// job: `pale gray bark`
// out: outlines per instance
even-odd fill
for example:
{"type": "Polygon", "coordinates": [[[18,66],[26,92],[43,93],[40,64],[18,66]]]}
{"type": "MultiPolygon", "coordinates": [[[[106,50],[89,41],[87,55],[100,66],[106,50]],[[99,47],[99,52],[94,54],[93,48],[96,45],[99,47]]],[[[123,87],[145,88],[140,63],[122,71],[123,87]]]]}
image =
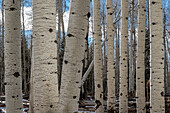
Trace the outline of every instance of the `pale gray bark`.
{"type": "Polygon", "coordinates": [[[34,73],[33,71],[34,77],[34,105],[34,112],[37,113],[56,113],[57,109],[58,99],[58,87],[57,66],[57,61],[56,34],[56,0],[48,0],[50,1],[42,0],[33,0],[33,33],[34,63],[34,73]]]}
{"type": "Polygon", "coordinates": [[[128,93],[127,89],[128,85],[128,56],[127,58],[128,54],[128,44],[127,46],[128,42],[128,0],[122,0],[121,7],[122,16],[121,25],[121,44],[120,61],[120,91],[119,98],[120,96],[119,108],[119,112],[122,113],[128,113],[128,93]]]}
{"type": "Polygon", "coordinates": [[[20,18],[21,6],[21,1],[19,0],[6,0],[5,3],[5,45],[5,85],[6,103],[6,112],[9,113],[21,113],[23,112],[22,107],[23,109],[22,102],[22,89],[21,70],[21,28],[20,18]]]}
{"type": "Polygon", "coordinates": [[[103,110],[103,84],[102,84],[103,82],[102,77],[103,79],[102,74],[102,51],[101,40],[102,36],[100,22],[101,21],[100,14],[100,1],[98,0],[94,1],[93,0],[94,8],[93,6],[94,10],[94,74],[95,90],[95,97],[96,103],[98,107],[95,112],[97,113],[101,113],[105,112],[103,110]]]}
{"type": "Polygon", "coordinates": [[[165,109],[164,94],[164,55],[163,38],[163,30],[162,13],[162,0],[150,0],[150,29],[151,47],[150,51],[151,53],[151,60],[150,58],[151,67],[150,76],[151,74],[150,81],[150,88],[151,86],[150,93],[151,98],[150,101],[150,111],[153,113],[165,113],[165,109]]]}
{"type": "Polygon", "coordinates": [[[90,1],[88,0],[83,0],[75,1],[77,0],[72,0],[71,3],[70,15],[69,20],[68,31],[66,41],[64,57],[63,64],[62,76],[61,81],[60,98],[59,102],[58,111],[60,113],[69,113],[78,112],[78,104],[80,92],[81,80],[82,72],[84,57],[85,40],[86,36],[88,20],[89,12],[88,13],[90,6],[90,1]]]}
{"type": "Polygon", "coordinates": [[[113,1],[111,0],[107,0],[107,39],[108,37],[107,46],[107,58],[108,56],[107,65],[107,80],[108,92],[107,97],[108,95],[107,100],[107,107],[108,111],[114,111],[115,107],[115,71],[114,56],[114,32],[115,34],[114,29],[114,27],[112,23],[113,23],[113,1]]]}
{"type": "Polygon", "coordinates": [[[137,46],[138,44],[137,56],[137,60],[136,77],[136,94],[137,100],[136,98],[137,108],[137,112],[140,113],[146,113],[145,100],[145,36],[146,20],[146,7],[145,2],[146,4],[145,0],[138,0],[139,7],[138,10],[138,42],[137,46]]]}

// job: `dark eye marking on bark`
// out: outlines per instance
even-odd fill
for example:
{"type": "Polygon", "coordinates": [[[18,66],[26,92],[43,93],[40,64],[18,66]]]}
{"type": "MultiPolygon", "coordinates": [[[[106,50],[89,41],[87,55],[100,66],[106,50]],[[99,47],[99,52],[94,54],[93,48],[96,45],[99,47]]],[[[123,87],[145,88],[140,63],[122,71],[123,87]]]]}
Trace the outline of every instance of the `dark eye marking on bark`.
{"type": "Polygon", "coordinates": [[[107,14],[112,15],[114,13],[109,13],[107,14]]]}
{"type": "Polygon", "coordinates": [[[75,12],[72,12],[72,14],[75,14],[75,12]]]}
{"type": "Polygon", "coordinates": [[[4,85],[7,85],[6,81],[5,83],[4,81],[4,85]]]}
{"type": "Polygon", "coordinates": [[[89,11],[87,14],[88,19],[89,18],[90,18],[91,15],[89,11]]]}
{"type": "Polygon", "coordinates": [[[99,88],[102,86],[99,84],[96,86],[99,88]]]}
{"type": "Polygon", "coordinates": [[[110,7],[107,7],[107,9],[110,9],[110,7]]]}
{"type": "Polygon", "coordinates": [[[13,5],[15,2],[15,0],[13,0],[13,5]]]}
{"type": "Polygon", "coordinates": [[[126,20],[128,20],[128,17],[126,17],[126,20]]]}
{"type": "Polygon", "coordinates": [[[20,76],[19,72],[16,72],[13,74],[16,78],[20,76]]]}
{"type": "Polygon", "coordinates": [[[157,3],[153,1],[152,4],[153,4],[157,3]]]}
{"type": "Polygon", "coordinates": [[[156,25],[157,24],[153,22],[152,25],[156,25]]]}
{"type": "Polygon", "coordinates": [[[76,96],[73,96],[73,99],[76,99],[76,96]]]}
{"type": "Polygon", "coordinates": [[[121,96],[124,94],[120,93],[120,97],[121,96]]]}
{"type": "Polygon", "coordinates": [[[15,96],[12,96],[12,98],[15,98],[15,96]]]}
{"type": "Polygon", "coordinates": [[[14,11],[16,9],[12,7],[12,8],[9,9],[9,11],[14,11]]]}
{"type": "Polygon", "coordinates": [[[57,41],[58,40],[53,41],[57,44],[58,44],[57,41]]]}
{"type": "Polygon", "coordinates": [[[74,35],[70,34],[66,35],[69,37],[74,37],[74,35]]]}
{"type": "Polygon", "coordinates": [[[163,91],[160,93],[162,95],[160,96],[164,96],[164,92],[163,91]]]}
{"type": "Polygon", "coordinates": [[[80,70],[78,70],[78,73],[80,73],[80,70]]]}
{"type": "Polygon", "coordinates": [[[98,100],[96,100],[95,103],[97,104],[95,108],[96,109],[98,109],[100,105],[101,106],[102,105],[100,101],[98,100]]]}
{"type": "Polygon", "coordinates": [[[63,62],[66,64],[69,62],[66,60],[63,62]]]}
{"type": "Polygon", "coordinates": [[[52,106],[54,105],[50,105],[50,108],[54,107],[52,106]]]}
{"type": "Polygon", "coordinates": [[[53,28],[52,30],[50,27],[49,32],[53,32],[53,28]]]}

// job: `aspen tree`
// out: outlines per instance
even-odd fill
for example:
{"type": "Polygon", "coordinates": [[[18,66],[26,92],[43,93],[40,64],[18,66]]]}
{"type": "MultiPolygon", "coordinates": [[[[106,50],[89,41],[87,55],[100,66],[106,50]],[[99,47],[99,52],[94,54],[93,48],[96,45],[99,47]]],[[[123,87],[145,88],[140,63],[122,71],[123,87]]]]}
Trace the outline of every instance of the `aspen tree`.
{"type": "Polygon", "coordinates": [[[108,93],[107,102],[108,112],[114,112],[115,106],[115,69],[114,65],[115,67],[114,60],[114,27],[112,23],[113,23],[113,1],[111,0],[107,0],[107,36],[108,40],[107,45],[107,53],[108,59],[107,66],[108,64],[107,69],[108,67],[107,72],[108,70],[107,75],[108,93]]]}
{"type": "Polygon", "coordinates": [[[128,44],[127,46],[128,42],[128,0],[122,0],[121,5],[121,12],[122,16],[121,21],[121,42],[120,63],[120,91],[119,95],[120,99],[119,104],[119,112],[122,113],[128,113],[128,93],[127,89],[128,85],[128,44]]]}
{"type": "Polygon", "coordinates": [[[104,112],[103,107],[103,86],[102,81],[103,83],[102,77],[103,79],[102,74],[102,51],[101,40],[102,36],[100,23],[101,19],[100,14],[100,0],[95,0],[93,1],[94,7],[93,5],[94,11],[94,74],[95,90],[95,98],[97,106],[100,106],[96,109],[96,113],[102,113],[104,112]]]}
{"type": "Polygon", "coordinates": [[[153,113],[165,113],[165,109],[164,94],[164,54],[163,37],[163,29],[162,12],[162,0],[150,0],[149,9],[150,7],[150,31],[151,47],[150,51],[151,55],[150,61],[151,65],[150,75],[150,99],[150,111],[153,113]]]}
{"type": "Polygon", "coordinates": [[[47,0],[49,1],[43,0],[33,0],[33,38],[34,66],[33,70],[34,80],[34,101],[34,112],[37,113],[56,113],[57,109],[58,99],[58,87],[57,66],[57,59],[56,30],[56,0],[47,0]]]}
{"type": "Polygon", "coordinates": [[[137,65],[136,72],[137,70],[136,77],[136,94],[137,100],[136,98],[137,108],[137,112],[140,113],[144,113],[146,112],[145,103],[145,31],[146,23],[145,25],[146,21],[146,7],[145,2],[146,4],[145,0],[138,0],[139,7],[138,10],[138,42],[137,47],[138,45],[137,56],[137,65]]]}
{"type": "Polygon", "coordinates": [[[19,0],[5,0],[5,42],[5,85],[6,103],[6,112],[9,113],[21,113],[23,112],[22,107],[23,109],[22,100],[22,88],[21,69],[21,27],[21,21],[20,17],[21,9],[21,1],[19,0]]]}
{"type": "Polygon", "coordinates": [[[78,104],[80,93],[81,80],[84,57],[85,41],[87,29],[88,19],[90,15],[89,9],[90,5],[90,0],[72,0],[71,2],[71,6],[69,20],[68,31],[66,40],[65,51],[64,56],[62,73],[61,84],[58,111],[58,113],[71,113],[78,112],[78,104]]]}

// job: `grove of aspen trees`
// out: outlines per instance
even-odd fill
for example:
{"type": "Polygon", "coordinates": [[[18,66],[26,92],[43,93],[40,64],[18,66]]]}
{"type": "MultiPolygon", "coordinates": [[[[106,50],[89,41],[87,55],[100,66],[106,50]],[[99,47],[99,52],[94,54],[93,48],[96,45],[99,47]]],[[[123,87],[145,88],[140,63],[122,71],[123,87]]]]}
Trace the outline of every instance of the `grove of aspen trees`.
{"type": "Polygon", "coordinates": [[[170,0],[0,0],[0,113],[170,113],[170,0]]]}

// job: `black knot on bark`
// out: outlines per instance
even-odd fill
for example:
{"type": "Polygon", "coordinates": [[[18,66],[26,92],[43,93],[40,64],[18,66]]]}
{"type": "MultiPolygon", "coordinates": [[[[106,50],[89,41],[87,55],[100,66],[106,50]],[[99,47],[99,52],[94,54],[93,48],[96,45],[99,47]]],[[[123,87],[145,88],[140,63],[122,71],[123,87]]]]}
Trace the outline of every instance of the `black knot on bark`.
{"type": "Polygon", "coordinates": [[[52,30],[50,27],[49,32],[53,32],[53,28],[52,30]]]}
{"type": "Polygon", "coordinates": [[[95,108],[96,109],[98,109],[100,105],[101,106],[102,105],[100,101],[101,100],[96,100],[95,103],[97,104],[95,108]]]}
{"type": "Polygon", "coordinates": [[[63,62],[66,64],[69,62],[66,60],[63,62]]]}
{"type": "Polygon", "coordinates": [[[102,86],[99,84],[96,86],[99,88],[102,86]]]}
{"type": "Polygon", "coordinates": [[[16,78],[20,76],[19,72],[16,72],[13,74],[16,78]]]}
{"type": "Polygon", "coordinates": [[[10,11],[14,11],[16,9],[12,7],[11,9],[10,7],[10,11]]]}
{"type": "Polygon", "coordinates": [[[73,37],[73,35],[71,34],[66,35],[69,37],[73,37]]]}
{"type": "Polygon", "coordinates": [[[76,99],[76,96],[73,96],[73,99],[76,99]]]}

